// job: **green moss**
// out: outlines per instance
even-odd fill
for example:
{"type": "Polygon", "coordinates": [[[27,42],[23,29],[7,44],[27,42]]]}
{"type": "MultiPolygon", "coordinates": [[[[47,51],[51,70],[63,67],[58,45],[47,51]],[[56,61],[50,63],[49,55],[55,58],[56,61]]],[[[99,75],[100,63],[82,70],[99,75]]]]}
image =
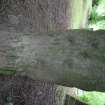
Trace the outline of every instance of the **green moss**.
{"type": "Polygon", "coordinates": [[[0,74],[7,75],[12,75],[16,73],[16,68],[14,67],[1,67],[0,70],[0,74]]]}
{"type": "Polygon", "coordinates": [[[80,55],[84,58],[90,58],[90,54],[85,50],[81,51],[80,50],[80,55]]]}

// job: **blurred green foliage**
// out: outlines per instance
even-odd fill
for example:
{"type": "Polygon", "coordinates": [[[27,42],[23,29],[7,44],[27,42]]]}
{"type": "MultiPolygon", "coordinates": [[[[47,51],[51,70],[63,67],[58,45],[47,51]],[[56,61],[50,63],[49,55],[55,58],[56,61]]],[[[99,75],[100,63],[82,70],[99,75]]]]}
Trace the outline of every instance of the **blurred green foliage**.
{"type": "Polygon", "coordinates": [[[99,92],[85,92],[84,94],[80,96],[80,100],[85,102],[89,104],[90,105],[105,105],[105,93],[99,92]]]}
{"type": "Polygon", "coordinates": [[[103,29],[105,30],[105,0],[95,0],[94,4],[93,5],[93,6],[89,20],[89,28],[93,28],[94,30],[103,29]]]}

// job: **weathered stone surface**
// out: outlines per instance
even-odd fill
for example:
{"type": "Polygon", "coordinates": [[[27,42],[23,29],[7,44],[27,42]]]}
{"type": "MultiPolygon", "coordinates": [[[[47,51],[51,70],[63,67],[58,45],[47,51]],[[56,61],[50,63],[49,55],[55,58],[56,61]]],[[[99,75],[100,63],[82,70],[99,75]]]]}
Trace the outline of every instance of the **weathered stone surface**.
{"type": "Polygon", "coordinates": [[[73,29],[82,28],[86,28],[87,23],[88,19],[91,9],[92,4],[92,0],[54,0],[21,0],[1,0],[0,9],[0,29],[2,29],[8,27],[13,27],[13,30],[21,31],[26,32],[42,32],[49,31],[62,30],[73,29]],[[3,27],[4,26],[6,27],[3,27]]]}
{"type": "Polygon", "coordinates": [[[69,30],[71,31],[60,32],[56,32],[29,34],[1,31],[0,32],[0,66],[1,70],[4,69],[8,70],[9,66],[11,69],[15,69],[22,75],[27,75],[35,79],[42,80],[52,81],[61,85],[70,86],[76,86],[83,89],[90,90],[98,90],[103,91],[105,86],[104,76],[105,72],[105,32],[103,31],[90,32],[85,30],[79,31],[81,30],[69,30]]]}
{"type": "MultiPolygon", "coordinates": [[[[15,35],[15,32],[24,32],[20,34],[34,32],[36,32],[53,31],[58,30],[65,30],[73,28],[82,28],[86,27],[88,11],[90,10],[92,0],[82,0],[72,0],[44,0],[44,3],[43,0],[0,0],[0,30],[4,30],[6,31],[13,32],[13,34],[11,36],[10,34],[4,35],[5,32],[1,33],[2,34],[6,37],[4,39],[1,34],[0,38],[2,39],[1,43],[0,60],[0,73],[7,74],[11,74],[11,73],[15,74],[15,70],[22,71],[26,69],[26,71],[21,73],[21,74],[27,74],[28,72],[26,73],[27,69],[31,69],[30,67],[34,68],[33,64],[36,62],[37,63],[37,60],[31,62],[33,62],[32,66],[31,64],[30,66],[30,61],[29,59],[29,63],[27,66],[26,64],[23,66],[25,58],[28,62],[27,58],[33,57],[34,53],[33,51],[29,55],[29,52],[27,52],[28,48],[25,52],[28,54],[26,58],[22,57],[23,61],[20,63],[19,63],[18,58],[21,52],[24,48],[24,43],[20,48],[21,43],[22,42],[20,41],[25,39],[20,36],[22,35],[15,35]],[[17,45],[18,42],[20,42],[20,45],[17,45]],[[14,41],[12,42],[11,42],[12,38],[14,41]],[[13,43],[11,47],[11,45],[10,43],[13,43]],[[18,47],[15,48],[15,46],[19,46],[18,47]],[[4,41],[6,41],[5,43],[4,45],[4,41]],[[16,40],[14,40],[14,39],[16,38],[16,40]],[[79,15],[77,14],[80,13],[79,15]],[[17,66],[18,63],[19,65],[17,66]],[[13,35],[14,33],[14,37],[13,35]],[[31,55],[32,53],[32,57],[31,55]],[[22,69],[21,67],[22,65],[22,69]],[[5,69],[5,73],[4,71],[5,69]]],[[[38,70],[41,69],[38,65],[38,70]]],[[[32,72],[28,73],[31,75],[32,72]]],[[[39,64],[41,62],[39,61],[38,61],[39,64]]],[[[44,62],[42,61],[41,61],[42,63],[44,62]]],[[[26,39],[25,42],[27,39],[26,37],[26,39]]]]}
{"type": "Polygon", "coordinates": [[[65,88],[60,86],[54,85],[54,83],[42,81],[35,81],[31,79],[26,77],[16,76],[8,76],[0,75],[0,104],[3,105],[11,105],[8,103],[12,103],[14,105],[64,105],[65,97],[64,99],[65,93],[64,95],[63,91],[64,93],[63,88],[65,88]],[[11,101],[8,101],[7,98],[10,99],[11,97],[11,101]]]}

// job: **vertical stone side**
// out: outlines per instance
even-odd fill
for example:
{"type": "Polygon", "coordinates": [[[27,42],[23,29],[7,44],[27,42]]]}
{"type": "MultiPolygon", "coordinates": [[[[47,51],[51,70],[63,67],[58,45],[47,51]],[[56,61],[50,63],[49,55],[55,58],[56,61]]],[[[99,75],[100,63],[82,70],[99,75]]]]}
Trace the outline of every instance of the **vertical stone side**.
{"type": "Polygon", "coordinates": [[[8,97],[12,99],[11,102],[11,103],[21,105],[64,105],[64,98],[65,94],[63,90],[63,87],[61,87],[57,86],[50,82],[40,81],[35,81],[31,79],[26,77],[14,76],[6,76],[0,75],[0,103],[1,105],[9,103],[5,100],[8,97]]]}

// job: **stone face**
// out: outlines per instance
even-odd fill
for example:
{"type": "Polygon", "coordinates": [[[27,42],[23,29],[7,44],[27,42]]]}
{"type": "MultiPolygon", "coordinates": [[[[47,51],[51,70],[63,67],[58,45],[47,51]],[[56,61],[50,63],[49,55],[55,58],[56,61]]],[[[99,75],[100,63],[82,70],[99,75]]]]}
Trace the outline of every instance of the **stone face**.
{"type": "Polygon", "coordinates": [[[63,87],[61,87],[54,85],[54,83],[42,81],[35,81],[31,79],[26,77],[14,76],[6,76],[0,75],[0,104],[3,105],[10,105],[14,104],[23,105],[63,105],[63,101],[65,100],[61,100],[64,98],[64,93],[62,93],[63,87]]]}
{"type": "Polygon", "coordinates": [[[1,6],[4,7],[2,11],[6,12],[3,14],[3,18],[6,17],[7,17],[7,21],[8,21],[8,17],[11,22],[10,21],[10,26],[13,26],[14,22],[14,20],[17,21],[17,19],[20,15],[21,16],[19,20],[19,24],[15,24],[15,28],[19,31],[21,31],[25,30],[25,32],[43,32],[50,30],[50,31],[59,30],[63,30],[67,29],[67,16],[66,12],[67,4],[68,0],[44,0],[44,2],[41,0],[26,0],[22,1],[18,0],[6,0],[9,2],[5,2],[5,5],[3,1],[1,6]],[[29,27],[29,29],[28,31],[26,30],[27,28],[25,27],[29,27]],[[20,27],[24,30],[19,30],[21,29],[18,27],[20,27]],[[10,17],[11,16],[13,17],[10,17]]]}
{"type": "Polygon", "coordinates": [[[92,4],[92,0],[79,0],[79,3],[78,0],[44,0],[44,2],[41,0],[23,0],[25,1],[17,0],[1,0],[0,18],[2,27],[5,24],[9,26],[10,27],[14,27],[14,29],[18,31],[29,32],[42,32],[60,30],[74,29],[81,28],[86,28],[87,23],[88,19],[91,9],[92,4]]]}
{"type": "MultiPolygon", "coordinates": [[[[88,13],[87,12],[90,7],[86,1],[84,4],[84,0],[73,0],[44,0],[44,3],[43,0],[0,0],[0,30],[4,30],[8,32],[1,32],[0,37],[0,73],[5,74],[12,74],[16,73],[13,71],[18,71],[20,75],[25,75],[29,74],[29,76],[34,78],[35,80],[39,75],[42,80],[44,75],[44,79],[48,80],[52,80],[55,78],[54,82],[62,84],[61,80],[62,76],[61,72],[59,76],[56,70],[57,70],[56,64],[56,62],[59,67],[59,69],[63,70],[62,64],[65,62],[64,67],[66,63],[66,66],[72,67],[72,59],[65,59],[68,57],[61,57],[68,53],[68,50],[65,48],[70,45],[63,45],[63,40],[59,39],[59,36],[56,40],[56,38],[51,39],[50,42],[55,45],[57,44],[58,45],[54,48],[52,45],[48,47],[47,46],[49,43],[49,38],[38,38],[36,38],[35,42],[30,36],[28,33],[29,37],[25,36],[23,38],[23,34],[27,33],[38,32],[54,31],[59,30],[65,30],[75,28],[81,28],[85,27],[85,26],[87,19],[86,17],[88,13]],[[47,63],[51,60],[53,61],[47,65],[47,63]],[[36,76],[35,70],[39,73],[36,76]],[[51,69],[52,71],[51,72],[47,71],[47,70],[51,69]],[[47,53],[49,57],[50,55],[50,58],[45,58],[47,57],[47,53]],[[61,44],[60,48],[56,48],[60,45],[61,44]],[[47,52],[44,53],[44,52],[47,48],[47,52]],[[42,73],[41,73],[42,68],[44,72],[42,73]],[[55,73],[52,77],[53,72],[55,72],[55,73]],[[50,66],[54,66],[52,68],[52,70],[50,66]],[[80,14],[78,16],[78,13],[82,13],[80,14]],[[24,32],[20,34],[19,35],[20,32],[24,32]],[[42,50],[43,54],[39,52],[41,52],[42,50]],[[9,32],[13,32],[11,33],[7,33],[9,32]],[[19,32],[18,34],[15,32],[19,32]],[[85,16],[82,15],[85,14],[85,16]],[[73,7],[78,7],[76,8],[73,7]],[[31,42],[32,39],[32,44],[31,42]],[[41,43],[41,48],[40,46],[41,43]]],[[[61,104],[64,97],[62,99],[60,98],[57,105],[61,104]]],[[[73,39],[69,39],[71,43],[74,43],[73,39]]],[[[64,92],[63,88],[62,90],[61,88],[61,93],[64,92]]],[[[55,96],[52,91],[52,97],[55,96]]],[[[37,93],[40,95],[41,93],[42,92],[37,93]]],[[[90,1],[92,0],[87,0],[90,1]]]]}
{"type": "Polygon", "coordinates": [[[17,33],[8,31],[1,31],[0,34],[0,67],[2,72],[4,70],[9,71],[10,69],[15,70],[20,74],[23,75],[27,75],[37,80],[41,80],[52,81],[61,85],[68,86],[75,86],[83,89],[90,90],[100,90],[100,91],[104,90],[104,72],[105,64],[104,66],[105,58],[105,32],[103,31],[99,31],[93,32],[85,30],[69,30],[71,31],[59,32],[37,33],[33,33],[28,34],[24,33],[17,33]]]}
{"type": "Polygon", "coordinates": [[[19,24],[19,20],[17,16],[12,15],[8,15],[8,17],[10,24],[14,25],[18,25],[19,24]]]}

